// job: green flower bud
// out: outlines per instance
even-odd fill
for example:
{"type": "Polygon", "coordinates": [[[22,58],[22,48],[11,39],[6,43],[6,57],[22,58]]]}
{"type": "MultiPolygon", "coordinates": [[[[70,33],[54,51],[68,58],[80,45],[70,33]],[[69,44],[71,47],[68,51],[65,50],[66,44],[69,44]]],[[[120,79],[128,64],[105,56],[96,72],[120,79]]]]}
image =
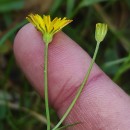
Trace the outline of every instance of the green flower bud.
{"type": "Polygon", "coordinates": [[[107,29],[107,24],[102,23],[98,23],[96,24],[95,37],[96,41],[99,43],[103,41],[106,35],[108,28],[107,29]]]}

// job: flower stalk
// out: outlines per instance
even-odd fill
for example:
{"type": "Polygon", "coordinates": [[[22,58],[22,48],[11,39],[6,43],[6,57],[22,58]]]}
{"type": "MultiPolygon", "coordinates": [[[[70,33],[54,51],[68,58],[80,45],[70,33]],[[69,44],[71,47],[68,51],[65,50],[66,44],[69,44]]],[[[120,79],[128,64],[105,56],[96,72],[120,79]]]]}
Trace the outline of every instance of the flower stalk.
{"type": "Polygon", "coordinates": [[[79,88],[79,89],[75,97],[71,103],[68,109],[67,110],[64,114],[60,121],[58,123],[52,130],[57,130],[62,123],[66,118],[74,106],[78,98],[79,98],[84,87],[87,82],[92,69],[97,55],[99,48],[100,44],[103,40],[104,39],[107,32],[107,26],[106,24],[98,23],[97,25],[96,23],[95,38],[97,42],[95,51],[89,67],[85,77],[80,87],[79,88]]]}
{"type": "Polygon", "coordinates": [[[46,114],[47,122],[47,130],[50,130],[50,116],[49,107],[48,94],[48,44],[45,43],[44,54],[44,89],[45,103],[46,114]]]}
{"type": "Polygon", "coordinates": [[[92,58],[89,68],[85,77],[80,87],[79,88],[79,89],[75,97],[67,110],[64,114],[60,121],[58,123],[52,130],[56,130],[58,127],[59,129],[59,127],[68,115],[74,106],[77,100],[80,96],[83,89],[88,80],[88,78],[92,69],[94,63],[97,55],[100,43],[97,43],[93,58],[92,58]]]}
{"type": "Polygon", "coordinates": [[[41,32],[43,36],[43,40],[45,44],[44,53],[44,91],[45,101],[45,105],[47,121],[47,130],[50,130],[51,129],[50,124],[50,116],[49,107],[48,90],[48,47],[52,40],[55,33],[59,32],[60,30],[71,22],[73,21],[71,20],[67,20],[67,19],[65,16],[63,19],[59,18],[56,17],[55,19],[51,21],[50,15],[45,16],[44,14],[42,18],[40,15],[36,14],[31,14],[29,15],[27,16],[29,17],[26,17],[27,20],[35,26],[37,30],[41,32]]]}

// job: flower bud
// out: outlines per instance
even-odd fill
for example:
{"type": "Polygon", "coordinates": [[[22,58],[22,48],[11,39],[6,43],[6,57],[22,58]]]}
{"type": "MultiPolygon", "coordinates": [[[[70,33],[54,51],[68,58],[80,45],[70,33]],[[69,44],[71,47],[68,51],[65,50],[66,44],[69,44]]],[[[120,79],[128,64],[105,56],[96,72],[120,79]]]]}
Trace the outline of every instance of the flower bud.
{"type": "Polygon", "coordinates": [[[107,24],[102,23],[98,23],[96,24],[95,37],[96,41],[99,43],[103,41],[106,35],[108,28],[107,29],[107,24]]]}

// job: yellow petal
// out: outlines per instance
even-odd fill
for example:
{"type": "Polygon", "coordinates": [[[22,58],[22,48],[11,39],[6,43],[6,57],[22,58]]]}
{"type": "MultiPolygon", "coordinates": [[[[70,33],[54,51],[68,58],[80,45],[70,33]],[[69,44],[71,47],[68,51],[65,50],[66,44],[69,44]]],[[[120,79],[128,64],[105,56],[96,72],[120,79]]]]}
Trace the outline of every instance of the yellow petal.
{"type": "Polygon", "coordinates": [[[43,17],[39,16],[41,15],[35,14],[31,14],[27,16],[26,19],[31,23],[41,32],[42,32],[44,38],[42,39],[45,39],[46,42],[49,42],[47,41],[51,42],[52,38],[55,33],[59,31],[65,26],[71,22],[73,21],[71,20],[67,20],[67,18],[65,17],[62,19],[57,17],[51,21],[50,15],[43,15],[43,17]]]}

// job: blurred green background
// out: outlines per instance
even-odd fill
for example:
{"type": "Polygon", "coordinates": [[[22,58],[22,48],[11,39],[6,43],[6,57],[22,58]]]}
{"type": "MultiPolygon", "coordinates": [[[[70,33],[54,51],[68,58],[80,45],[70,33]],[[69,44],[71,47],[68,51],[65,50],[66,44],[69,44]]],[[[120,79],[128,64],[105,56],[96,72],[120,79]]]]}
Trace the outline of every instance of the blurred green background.
{"type": "MultiPolygon", "coordinates": [[[[0,0],[0,130],[33,130],[37,129],[42,130],[46,128],[46,122],[44,110],[44,105],[43,101],[40,97],[32,88],[21,71],[16,64],[12,49],[13,43],[14,38],[17,32],[26,22],[25,17],[30,13],[51,14],[52,18],[57,16],[62,17],[66,16],[69,18],[75,20],[63,30],[68,35],[75,41],[85,50],[92,56],[95,48],[96,43],[94,38],[95,24],[98,22],[104,22],[108,24],[109,30],[107,35],[103,43],[100,48],[98,56],[96,62],[109,77],[115,82],[123,88],[126,93],[130,94],[130,13],[130,0],[66,0],[25,0],[0,0]]],[[[51,109],[52,119],[52,125],[56,123],[58,119],[53,109],[51,109]]]]}

